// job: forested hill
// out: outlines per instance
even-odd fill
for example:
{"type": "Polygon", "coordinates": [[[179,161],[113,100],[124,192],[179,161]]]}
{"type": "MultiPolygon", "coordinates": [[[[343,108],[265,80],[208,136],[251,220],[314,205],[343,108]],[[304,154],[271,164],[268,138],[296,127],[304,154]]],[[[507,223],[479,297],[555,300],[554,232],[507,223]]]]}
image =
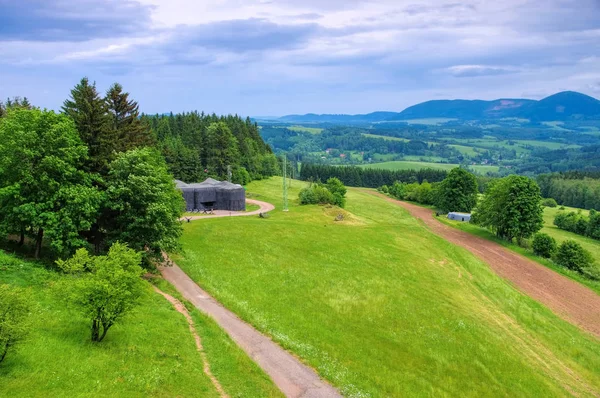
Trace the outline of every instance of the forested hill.
{"type": "Polygon", "coordinates": [[[481,120],[511,118],[521,118],[536,121],[558,121],[588,119],[600,119],[600,101],[592,97],[577,92],[565,91],[550,96],[539,101],[527,99],[499,99],[490,101],[476,100],[434,100],[421,103],[407,108],[401,112],[377,112],[361,115],[330,115],[324,114],[290,115],[279,118],[278,122],[295,123],[327,123],[350,124],[371,123],[417,119],[442,118],[449,118],[463,120],[481,120]]]}
{"type": "Polygon", "coordinates": [[[222,179],[227,178],[228,166],[231,166],[232,178],[235,183],[245,184],[251,181],[276,174],[278,169],[277,160],[271,149],[260,136],[258,126],[248,118],[244,119],[236,115],[221,116],[192,112],[190,113],[148,116],[144,114],[141,119],[150,126],[157,140],[157,144],[175,178],[188,182],[198,182],[210,177],[222,179]]]}

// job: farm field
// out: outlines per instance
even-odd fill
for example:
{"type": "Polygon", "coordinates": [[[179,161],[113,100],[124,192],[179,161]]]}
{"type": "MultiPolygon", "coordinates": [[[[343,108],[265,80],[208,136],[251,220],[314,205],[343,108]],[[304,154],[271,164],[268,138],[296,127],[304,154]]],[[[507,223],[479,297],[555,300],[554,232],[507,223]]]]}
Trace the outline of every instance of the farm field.
{"type": "MultiPolygon", "coordinates": [[[[294,181],[290,190],[290,212],[275,210],[268,219],[250,218],[204,220],[184,225],[183,253],[173,257],[183,270],[231,310],[311,365],[347,397],[375,397],[433,395],[456,396],[533,396],[594,395],[600,385],[600,342],[557,317],[548,309],[520,293],[493,273],[490,268],[466,251],[434,235],[402,208],[357,189],[349,190],[346,210],[316,206],[298,206],[295,199],[304,182],[294,181]],[[342,222],[332,221],[341,212],[345,216],[342,222]]],[[[281,208],[281,178],[249,183],[248,190],[257,199],[270,202],[281,208]]]]}
{"type": "Polygon", "coordinates": [[[288,130],[299,132],[304,132],[312,134],[319,134],[324,130],[321,128],[310,127],[300,126],[291,126],[286,128],[288,128],[288,130]]]}
{"type": "MultiPolygon", "coordinates": [[[[0,397],[40,397],[105,396],[109,397],[188,396],[219,397],[218,393],[202,369],[203,364],[185,318],[175,310],[167,300],[153,291],[149,283],[143,295],[140,306],[113,327],[101,343],[91,343],[89,321],[64,304],[63,300],[53,287],[61,277],[58,273],[47,270],[41,265],[12,257],[0,251],[0,283],[29,288],[35,303],[32,312],[31,332],[26,341],[9,353],[0,366],[0,397]]],[[[228,337],[213,321],[197,311],[191,310],[191,314],[207,355],[213,373],[230,396],[282,396],[271,381],[228,337]]],[[[170,294],[169,285],[164,282],[159,287],[170,294]]]]}
{"type": "MultiPolygon", "coordinates": [[[[544,210],[544,227],[541,232],[546,233],[554,238],[559,244],[568,239],[574,240],[581,244],[582,246],[592,254],[597,261],[600,261],[600,241],[592,239],[591,238],[560,229],[553,224],[556,215],[560,212],[559,207],[553,208],[546,207],[544,210]]],[[[565,207],[564,212],[579,211],[580,209],[565,207]]],[[[589,211],[585,210],[581,210],[583,214],[588,215],[589,211]]]]}
{"type": "MultiPolygon", "coordinates": [[[[368,168],[390,170],[408,170],[410,169],[417,170],[429,168],[444,170],[450,170],[459,166],[458,164],[410,161],[389,161],[385,162],[368,164],[358,166],[364,168],[368,168]]],[[[484,174],[488,172],[498,172],[499,168],[498,166],[481,165],[472,165],[470,166],[475,172],[484,174]]]]}
{"type": "Polygon", "coordinates": [[[373,134],[364,133],[361,135],[368,138],[372,138],[383,139],[389,141],[396,141],[405,142],[409,142],[410,140],[405,138],[395,137],[381,135],[377,135],[373,134]]]}

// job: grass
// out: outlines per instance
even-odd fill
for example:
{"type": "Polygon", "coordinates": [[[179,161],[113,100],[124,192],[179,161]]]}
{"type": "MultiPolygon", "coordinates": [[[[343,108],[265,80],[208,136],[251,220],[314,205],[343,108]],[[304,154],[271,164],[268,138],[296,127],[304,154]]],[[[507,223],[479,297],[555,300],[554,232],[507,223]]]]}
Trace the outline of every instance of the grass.
{"type": "MultiPolygon", "coordinates": [[[[386,161],[388,162],[374,163],[362,165],[358,167],[367,168],[389,170],[418,170],[428,168],[443,170],[450,170],[459,166],[458,164],[446,163],[423,162],[417,161],[386,161]]],[[[496,173],[500,170],[498,166],[484,165],[470,165],[469,167],[478,173],[484,174],[488,172],[496,173]]]]}
{"type": "MultiPolygon", "coordinates": [[[[583,277],[579,274],[559,266],[550,260],[544,259],[532,253],[532,251],[498,238],[488,230],[473,224],[457,222],[443,218],[438,219],[448,225],[483,238],[494,241],[528,258],[546,266],[568,277],[586,285],[600,294],[600,281],[592,281],[583,277]]],[[[554,208],[544,207],[544,225],[540,232],[545,233],[553,237],[559,245],[566,240],[575,240],[583,247],[590,252],[595,259],[600,259],[600,241],[557,228],[553,223],[555,216],[560,212],[559,208],[554,208]]],[[[566,212],[580,210],[575,208],[565,207],[566,212]]],[[[582,210],[583,214],[587,215],[590,211],[582,210]]]]}
{"type": "Polygon", "coordinates": [[[299,132],[304,132],[312,134],[320,134],[325,129],[319,128],[300,126],[291,126],[286,128],[289,130],[299,132]]]}
{"type": "Polygon", "coordinates": [[[359,165],[363,168],[368,168],[388,170],[410,170],[408,169],[418,170],[426,168],[430,168],[444,170],[450,170],[458,166],[457,164],[439,163],[428,162],[408,161],[390,161],[386,162],[376,163],[364,165],[359,165]]]}
{"type": "MultiPolygon", "coordinates": [[[[152,290],[148,283],[138,308],[111,329],[102,343],[91,343],[89,322],[59,299],[54,286],[62,276],[35,263],[21,260],[0,252],[0,282],[29,288],[36,303],[31,315],[31,332],[27,340],[10,353],[0,367],[0,396],[21,397],[107,396],[111,397],[186,396],[219,397],[218,393],[202,370],[203,364],[184,317],[175,311],[169,302],[152,290]]],[[[196,311],[192,313],[198,331],[203,341],[213,372],[230,396],[282,396],[270,380],[228,337],[212,320],[196,311]]]]}
{"type": "MultiPolygon", "coordinates": [[[[195,280],[229,308],[306,362],[349,397],[429,396],[589,396],[600,387],[600,342],[554,315],[550,310],[514,289],[470,253],[434,235],[402,208],[357,189],[349,189],[346,210],[316,206],[298,206],[295,199],[302,184],[295,182],[290,190],[290,212],[275,210],[269,219],[249,218],[207,220],[201,223],[186,224],[182,242],[186,252],[175,257],[179,265],[195,280]],[[335,223],[334,218],[340,211],[345,214],[345,221],[335,223]]],[[[247,189],[281,209],[281,178],[252,182],[247,189]]]]}
{"type": "Polygon", "coordinates": [[[447,146],[457,149],[461,154],[471,157],[474,157],[479,155],[479,154],[473,147],[460,145],[451,145],[453,144],[447,146]]]}
{"type": "MultiPolygon", "coordinates": [[[[544,227],[541,232],[546,233],[554,238],[557,242],[559,244],[568,239],[577,241],[580,245],[590,252],[596,260],[600,262],[600,241],[584,236],[560,229],[553,224],[556,215],[560,212],[559,208],[552,208],[546,207],[544,210],[544,227]]],[[[566,206],[564,212],[579,211],[579,209],[567,207],[566,206]]],[[[583,214],[588,215],[590,211],[582,210],[583,214]]]]}
{"type": "Polygon", "coordinates": [[[409,142],[410,140],[405,138],[395,137],[380,135],[370,134],[364,133],[361,135],[368,138],[372,138],[383,139],[387,141],[392,141],[409,142]]]}

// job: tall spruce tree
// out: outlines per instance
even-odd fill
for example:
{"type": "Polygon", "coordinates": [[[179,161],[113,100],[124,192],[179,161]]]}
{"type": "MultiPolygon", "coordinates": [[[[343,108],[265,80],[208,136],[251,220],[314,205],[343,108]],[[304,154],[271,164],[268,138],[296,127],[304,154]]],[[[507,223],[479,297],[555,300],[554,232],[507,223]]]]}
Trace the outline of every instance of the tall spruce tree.
{"type": "Polygon", "coordinates": [[[237,147],[237,141],[227,124],[223,122],[217,122],[210,125],[207,130],[207,165],[209,172],[219,178],[227,178],[227,167],[236,163],[239,155],[237,147]]]}
{"type": "Polygon", "coordinates": [[[153,141],[149,126],[145,125],[140,118],[139,110],[139,106],[137,102],[129,99],[129,93],[125,92],[120,84],[114,83],[109,89],[106,94],[105,101],[110,120],[110,126],[116,138],[116,152],[125,152],[132,149],[152,145],[153,141]]]}
{"type": "Polygon", "coordinates": [[[71,91],[70,99],[66,100],[63,105],[62,111],[74,120],[76,127],[83,142],[88,146],[89,152],[89,159],[86,165],[87,171],[106,174],[108,165],[113,158],[117,147],[117,143],[115,132],[110,126],[110,120],[108,116],[106,103],[97,91],[95,83],[90,84],[88,78],[84,77],[71,91]]]}

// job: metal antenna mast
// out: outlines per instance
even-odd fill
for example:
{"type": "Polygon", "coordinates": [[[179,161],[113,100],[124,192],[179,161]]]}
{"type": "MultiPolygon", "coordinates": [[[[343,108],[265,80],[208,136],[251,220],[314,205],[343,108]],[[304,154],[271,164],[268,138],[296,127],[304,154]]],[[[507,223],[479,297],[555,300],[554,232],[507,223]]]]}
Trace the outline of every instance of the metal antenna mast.
{"type": "Polygon", "coordinates": [[[287,175],[287,157],[283,155],[283,207],[283,211],[286,212],[289,210],[288,207],[288,196],[287,175]]]}
{"type": "Polygon", "coordinates": [[[227,176],[228,182],[232,182],[232,169],[231,165],[228,165],[227,168],[227,176]]]}

